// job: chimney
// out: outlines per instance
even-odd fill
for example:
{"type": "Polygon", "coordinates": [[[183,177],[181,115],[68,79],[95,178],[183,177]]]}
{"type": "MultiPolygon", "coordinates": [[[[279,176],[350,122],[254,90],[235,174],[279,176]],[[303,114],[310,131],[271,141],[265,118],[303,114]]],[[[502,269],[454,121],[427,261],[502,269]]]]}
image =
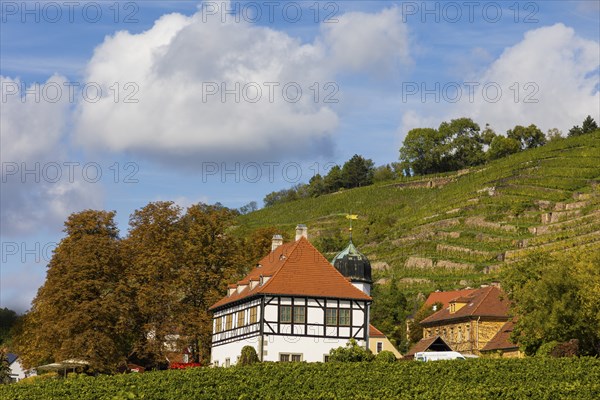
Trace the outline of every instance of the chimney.
{"type": "Polygon", "coordinates": [[[299,224],[296,228],[296,232],[295,241],[301,240],[300,239],[301,237],[308,238],[308,230],[307,226],[303,224],[299,224]]]}
{"type": "Polygon", "coordinates": [[[282,235],[277,234],[273,236],[272,240],[272,244],[271,251],[274,251],[275,249],[283,244],[283,240],[282,235]]]}

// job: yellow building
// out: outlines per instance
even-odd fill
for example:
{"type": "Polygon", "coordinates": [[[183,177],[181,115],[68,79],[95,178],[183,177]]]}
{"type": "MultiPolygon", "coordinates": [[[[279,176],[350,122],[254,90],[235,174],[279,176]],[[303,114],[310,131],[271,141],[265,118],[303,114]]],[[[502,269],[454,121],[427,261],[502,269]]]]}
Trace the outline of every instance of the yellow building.
{"type": "Polygon", "coordinates": [[[385,335],[380,331],[372,325],[369,325],[369,348],[372,353],[376,355],[382,351],[391,351],[396,357],[398,359],[402,358],[402,356],[385,335]]]}
{"type": "Polygon", "coordinates": [[[506,334],[506,327],[512,328],[508,323],[510,319],[508,314],[509,302],[504,293],[497,286],[489,286],[475,290],[468,294],[457,297],[449,301],[448,306],[419,322],[423,328],[423,338],[427,339],[439,336],[449,345],[452,350],[465,354],[481,355],[482,352],[495,352],[499,354],[505,349],[507,354],[518,352],[518,347],[508,341],[511,333],[506,334]],[[496,336],[503,332],[502,336],[496,336]]]}

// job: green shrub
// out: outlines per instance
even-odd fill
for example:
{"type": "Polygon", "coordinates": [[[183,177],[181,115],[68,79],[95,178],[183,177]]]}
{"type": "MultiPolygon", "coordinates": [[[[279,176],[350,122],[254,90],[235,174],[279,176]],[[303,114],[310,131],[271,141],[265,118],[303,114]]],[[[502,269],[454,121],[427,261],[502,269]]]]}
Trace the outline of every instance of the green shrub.
{"type": "Polygon", "coordinates": [[[250,365],[259,362],[259,359],[256,350],[251,346],[247,345],[242,348],[241,355],[239,361],[238,360],[238,365],[250,365]]]}
{"type": "Polygon", "coordinates": [[[359,346],[355,339],[350,339],[350,340],[345,347],[341,347],[330,350],[329,357],[330,362],[356,362],[371,361],[375,358],[371,351],[363,347],[359,346]]]}
{"type": "Polygon", "coordinates": [[[393,352],[386,350],[384,350],[377,354],[376,358],[375,356],[375,361],[381,363],[392,363],[396,362],[396,357],[393,352]]]}

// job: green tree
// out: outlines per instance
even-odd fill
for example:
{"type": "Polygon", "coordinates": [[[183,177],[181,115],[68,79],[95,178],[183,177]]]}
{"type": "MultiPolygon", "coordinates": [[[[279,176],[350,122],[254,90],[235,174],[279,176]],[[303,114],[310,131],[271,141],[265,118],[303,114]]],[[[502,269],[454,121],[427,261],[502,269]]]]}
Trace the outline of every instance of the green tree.
{"type": "Polygon", "coordinates": [[[386,164],[378,167],[374,169],[373,176],[373,181],[376,182],[390,181],[396,178],[396,175],[390,164],[386,164]]]}
{"type": "Polygon", "coordinates": [[[316,174],[310,179],[309,184],[309,195],[312,197],[317,197],[321,195],[326,193],[326,188],[325,183],[323,178],[320,174],[316,174]]]}
{"type": "Polygon", "coordinates": [[[3,349],[1,347],[0,350],[0,384],[6,384],[11,383],[11,370],[9,366],[7,356],[3,349]]]}
{"type": "Polygon", "coordinates": [[[556,128],[550,128],[546,134],[546,138],[548,143],[563,139],[562,133],[563,132],[556,128]]]}
{"type": "Polygon", "coordinates": [[[591,133],[597,130],[598,130],[598,126],[594,119],[589,115],[588,115],[582,124],[582,130],[583,134],[586,134],[591,133]]]}
{"type": "Polygon", "coordinates": [[[29,367],[50,361],[60,361],[68,359],[83,359],[89,362],[92,371],[105,372],[114,372],[120,364],[124,363],[129,344],[125,321],[124,305],[130,300],[122,296],[119,286],[123,271],[120,256],[120,242],[113,212],[87,210],[70,215],[65,224],[66,237],[59,243],[48,266],[46,280],[33,301],[32,306],[15,338],[15,347],[25,366],[29,367]]]}
{"type": "Polygon", "coordinates": [[[507,131],[507,136],[509,139],[513,139],[520,143],[522,149],[529,149],[538,147],[546,144],[546,138],[542,131],[536,126],[536,125],[532,124],[527,127],[522,126],[518,125],[512,129],[507,131]]]}
{"type": "Polygon", "coordinates": [[[534,355],[542,345],[553,341],[562,342],[578,338],[581,355],[600,355],[600,307],[595,294],[600,288],[600,274],[596,271],[600,261],[600,253],[594,251],[558,255],[536,254],[521,262],[508,265],[503,274],[503,285],[512,303],[512,313],[517,317],[513,337],[525,350],[526,354],[534,355]]]}
{"type": "Polygon", "coordinates": [[[568,135],[569,137],[578,136],[596,131],[598,128],[598,126],[594,119],[593,119],[589,114],[583,122],[582,127],[580,127],[577,125],[573,126],[569,131],[568,135]]]}
{"type": "Polygon", "coordinates": [[[343,184],[345,188],[352,188],[371,185],[373,181],[374,164],[372,160],[364,158],[356,153],[353,157],[344,164],[341,171],[343,184]]]}
{"type": "Polygon", "coordinates": [[[336,165],[331,168],[326,176],[325,175],[324,181],[325,189],[327,193],[332,193],[337,191],[343,187],[343,183],[342,170],[339,165],[336,165]]]}
{"type": "Polygon", "coordinates": [[[492,141],[488,150],[486,154],[489,161],[490,160],[494,160],[502,158],[512,154],[518,153],[521,149],[521,143],[514,139],[502,136],[496,136],[492,141]]]}
{"type": "Polygon", "coordinates": [[[412,319],[408,322],[409,334],[408,334],[410,343],[415,343],[419,341],[423,338],[423,328],[420,323],[423,320],[442,308],[443,307],[442,303],[437,302],[437,303],[428,306],[424,305],[417,311],[412,319]]]}
{"type": "Polygon", "coordinates": [[[17,321],[18,317],[16,312],[7,308],[2,308],[0,311],[0,346],[7,342],[10,338],[10,331],[17,321]]]}
{"type": "Polygon", "coordinates": [[[242,348],[240,358],[238,362],[238,365],[244,366],[245,365],[250,365],[259,362],[259,358],[256,351],[254,347],[247,345],[242,348]]]}
{"type": "Polygon", "coordinates": [[[392,278],[388,284],[384,285],[373,285],[372,296],[375,300],[371,308],[371,322],[389,338],[399,348],[405,339],[405,323],[407,303],[406,297],[398,287],[396,279],[392,278]]]}
{"type": "Polygon", "coordinates": [[[330,350],[329,355],[329,362],[360,362],[371,361],[375,358],[371,351],[359,345],[355,339],[351,338],[345,347],[341,347],[335,348],[330,350]]]}
{"type": "Polygon", "coordinates": [[[484,141],[481,135],[479,125],[474,122],[469,118],[459,118],[446,122],[442,122],[438,129],[439,134],[443,139],[443,154],[442,163],[444,170],[449,171],[456,170],[471,166],[479,165],[485,161],[485,154],[483,150],[484,141]]]}
{"type": "Polygon", "coordinates": [[[400,160],[403,165],[403,169],[412,171],[412,173],[419,175],[442,172],[445,170],[442,164],[442,158],[445,150],[444,145],[443,138],[436,129],[428,128],[416,128],[409,131],[400,150],[400,160]]]}

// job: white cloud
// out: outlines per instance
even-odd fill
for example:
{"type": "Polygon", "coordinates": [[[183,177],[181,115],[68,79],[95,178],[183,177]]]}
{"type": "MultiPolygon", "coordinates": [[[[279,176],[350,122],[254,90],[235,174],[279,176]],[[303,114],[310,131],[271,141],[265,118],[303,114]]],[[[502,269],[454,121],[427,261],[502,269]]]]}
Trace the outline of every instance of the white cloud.
{"type": "MultiPolygon", "coordinates": [[[[376,14],[352,13],[338,17],[340,22],[323,29],[313,43],[304,43],[282,31],[241,22],[230,21],[222,23],[219,16],[207,16],[199,12],[190,17],[174,14],[163,16],[148,31],[138,34],[120,32],[106,39],[96,50],[87,67],[86,81],[100,83],[105,90],[116,83],[122,87],[129,81],[139,86],[138,104],[127,104],[108,95],[96,103],[81,102],[77,112],[76,141],[90,148],[99,148],[114,152],[127,151],[173,162],[197,162],[203,159],[268,157],[281,158],[292,155],[329,153],[332,137],[338,125],[338,117],[331,104],[324,103],[324,96],[334,90],[323,86],[328,82],[334,82],[338,73],[346,71],[376,72],[377,67],[389,66],[390,71],[397,62],[407,60],[406,30],[402,25],[397,9],[389,9],[376,14]],[[286,100],[281,89],[288,83],[300,85],[302,95],[296,104],[286,100]],[[222,99],[223,88],[235,89],[235,83],[240,83],[240,102],[231,94],[222,99]],[[312,86],[316,81],[321,88],[316,102],[312,86]],[[271,99],[269,86],[264,82],[278,82],[271,99]],[[257,85],[262,94],[255,103],[248,100],[255,99],[257,85]],[[206,95],[207,90],[219,90],[216,95],[206,95]]],[[[297,93],[292,86],[287,93],[291,98],[297,93]]]]}
{"type": "Polygon", "coordinates": [[[400,10],[396,7],[392,7],[375,14],[366,14],[362,12],[351,12],[340,16],[338,23],[326,23],[322,25],[323,39],[331,50],[331,58],[336,68],[341,70],[346,69],[355,72],[367,70],[380,75],[386,75],[397,70],[401,66],[411,62],[409,51],[408,30],[406,25],[402,23],[400,10]]]}
{"type": "MultiPolygon", "coordinates": [[[[463,95],[459,102],[453,104],[445,101],[443,95],[441,101],[449,106],[439,108],[435,115],[439,122],[462,116],[470,117],[482,125],[489,123],[497,132],[502,133],[518,124],[523,125],[535,124],[545,131],[556,127],[566,132],[572,125],[579,124],[588,114],[600,121],[600,75],[599,42],[585,39],[577,35],[573,29],[562,24],[527,31],[522,41],[508,48],[478,76],[464,77],[465,81],[476,82],[480,85],[473,91],[473,100],[469,99],[467,88],[463,88],[463,95]],[[502,95],[497,97],[493,85],[502,89],[502,95]],[[489,87],[487,100],[482,89],[487,83],[489,87]]],[[[426,119],[417,115],[424,111],[412,109],[411,113],[404,119],[412,123],[401,127],[404,135],[417,118],[431,120],[431,113],[426,119]]],[[[420,106],[432,111],[432,104],[425,104],[420,106]]]]}
{"type": "Polygon", "coordinates": [[[2,188],[0,195],[0,226],[3,236],[21,235],[48,229],[55,232],[61,229],[65,217],[75,210],[99,205],[98,189],[80,180],[70,181],[65,163],[69,161],[64,138],[69,119],[70,101],[65,77],[52,75],[45,83],[22,87],[21,80],[4,77],[0,77],[3,99],[0,114],[0,126],[1,136],[0,157],[2,161],[2,188]]]}

